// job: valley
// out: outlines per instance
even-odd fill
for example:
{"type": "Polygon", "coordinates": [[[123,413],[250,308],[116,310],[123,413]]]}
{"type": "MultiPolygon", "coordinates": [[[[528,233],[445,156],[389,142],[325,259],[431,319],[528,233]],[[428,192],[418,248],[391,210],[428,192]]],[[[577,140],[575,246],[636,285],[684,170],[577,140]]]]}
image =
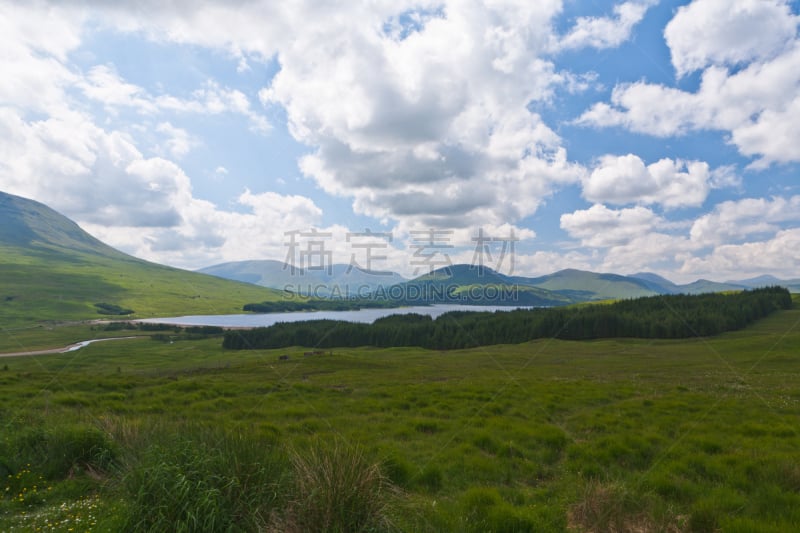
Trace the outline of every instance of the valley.
{"type": "Polygon", "coordinates": [[[40,204],[5,195],[0,198],[6,231],[0,234],[0,328],[0,480],[0,529],[7,531],[331,531],[788,531],[800,522],[800,473],[796,465],[800,336],[800,300],[773,278],[721,284],[697,282],[697,293],[652,275],[622,276],[570,270],[539,278],[521,278],[457,265],[389,286],[404,294],[435,294],[435,299],[366,300],[381,307],[426,303],[425,313],[469,295],[516,288],[519,298],[497,308],[500,313],[479,313],[481,298],[435,319],[409,314],[380,318],[373,324],[295,322],[272,349],[259,331],[159,324],[157,318],[190,314],[236,315],[253,302],[303,319],[307,308],[362,308],[359,301],[306,297],[274,288],[156,265],[123,254],[86,235],[75,224],[40,204]],[[548,305],[548,309],[507,311],[522,301],[548,305]]]}

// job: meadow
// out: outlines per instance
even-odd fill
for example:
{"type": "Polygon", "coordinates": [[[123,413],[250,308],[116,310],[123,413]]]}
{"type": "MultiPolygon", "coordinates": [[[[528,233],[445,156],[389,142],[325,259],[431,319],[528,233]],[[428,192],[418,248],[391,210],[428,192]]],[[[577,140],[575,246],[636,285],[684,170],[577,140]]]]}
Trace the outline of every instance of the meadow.
{"type": "MultiPolygon", "coordinates": [[[[223,350],[221,336],[199,340],[135,339],[96,344],[70,354],[0,359],[0,531],[495,531],[788,531],[800,529],[800,433],[800,310],[796,304],[742,330],[713,337],[673,340],[627,338],[584,341],[541,339],[525,343],[443,351],[418,348],[333,348],[307,358],[308,347],[244,351],[223,350]]],[[[84,325],[42,330],[4,331],[6,347],[41,345],[111,335],[84,325]]]]}

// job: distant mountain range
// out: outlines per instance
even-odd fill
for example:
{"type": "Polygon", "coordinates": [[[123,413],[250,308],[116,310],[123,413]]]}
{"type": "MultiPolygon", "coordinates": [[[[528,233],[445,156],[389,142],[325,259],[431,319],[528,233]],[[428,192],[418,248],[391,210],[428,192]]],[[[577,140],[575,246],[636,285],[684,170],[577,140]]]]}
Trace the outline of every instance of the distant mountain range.
{"type": "Polygon", "coordinates": [[[164,316],[184,314],[216,314],[241,312],[242,306],[248,302],[284,299],[285,295],[275,290],[151,263],[125,254],[92,237],[72,221],[41,203],[0,192],[0,327],[15,327],[48,320],[57,321],[96,318],[164,316]]]}
{"type": "Polygon", "coordinates": [[[245,282],[308,296],[325,297],[367,297],[376,290],[405,282],[405,278],[396,273],[364,270],[354,266],[343,264],[326,265],[322,268],[301,268],[291,266],[283,262],[271,260],[253,260],[247,261],[225,263],[201,269],[198,272],[233,280],[245,282]]]}
{"type": "Polygon", "coordinates": [[[657,274],[644,272],[630,275],[623,275],[567,269],[540,277],[507,276],[489,268],[466,265],[452,265],[407,281],[397,273],[379,274],[339,264],[331,266],[331,270],[310,270],[294,269],[281,261],[257,260],[226,263],[202,269],[200,272],[274,288],[319,296],[363,296],[369,293],[376,295],[402,296],[406,301],[425,300],[432,302],[495,303],[498,292],[508,295],[515,291],[516,300],[505,302],[523,305],[561,305],[579,302],[638,297],[662,294],[695,294],[736,290],[772,285],[783,286],[800,293],[800,280],[783,280],[770,276],[734,281],[718,282],[701,279],[687,284],[677,284],[657,274]]]}
{"type": "Polygon", "coordinates": [[[164,316],[183,314],[224,314],[241,312],[244,305],[256,302],[298,301],[292,295],[307,294],[317,297],[359,297],[379,301],[383,305],[396,303],[451,303],[560,306],[570,303],[663,294],[725,291],[779,284],[800,293],[800,280],[782,280],[769,276],[723,282],[701,280],[681,286],[651,272],[626,276],[569,269],[538,277],[507,276],[487,268],[455,265],[409,280],[395,273],[372,272],[343,265],[334,265],[329,269],[295,269],[279,261],[248,261],[227,263],[192,272],[151,263],[120,252],[88,234],[72,221],[41,203],[0,192],[0,326],[6,327],[46,320],[68,320],[122,316],[131,317],[164,316]]]}

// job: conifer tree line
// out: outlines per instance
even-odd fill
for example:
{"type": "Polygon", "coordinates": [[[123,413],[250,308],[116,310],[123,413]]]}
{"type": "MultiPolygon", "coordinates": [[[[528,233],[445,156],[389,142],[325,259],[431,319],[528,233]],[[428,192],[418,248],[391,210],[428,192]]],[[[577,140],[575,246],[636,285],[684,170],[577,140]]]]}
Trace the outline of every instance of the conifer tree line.
{"type": "Polygon", "coordinates": [[[709,336],[740,329],[778,310],[792,308],[791,295],[787,289],[780,287],[769,287],[729,294],[714,293],[697,295],[662,295],[580,307],[524,309],[492,312],[450,312],[433,319],[427,315],[411,314],[387,316],[369,324],[324,320],[276,324],[270,327],[226,332],[222,347],[230,349],[266,349],[298,346],[326,348],[368,346],[385,347],[411,346],[432,349],[455,349],[497,344],[514,344],[541,338],[576,340],[622,337],[672,339],[709,336]]]}

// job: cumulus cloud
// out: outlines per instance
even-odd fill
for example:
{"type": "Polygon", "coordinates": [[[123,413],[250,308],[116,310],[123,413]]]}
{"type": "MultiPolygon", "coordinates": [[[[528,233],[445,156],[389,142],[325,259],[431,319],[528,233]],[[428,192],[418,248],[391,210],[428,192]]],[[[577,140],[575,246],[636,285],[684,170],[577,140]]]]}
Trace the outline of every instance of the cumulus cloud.
{"type": "MultiPolygon", "coordinates": [[[[595,204],[591,208],[561,215],[561,226],[569,236],[580,241],[580,245],[587,248],[579,254],[583,256],[583,263],[591,265],[590,270],[605,272],[634,272],[644,270],[654,271],[662,268],[669,273],[676,263],[680,264],[696,250],[700,247],[683,235],[677,234],[672,230],[679,225],[668,221],[647,208],[640,206],[615,210],[600,204],[595,204]]],[[[574,251],[566,255],[575,255],[574,251]]]]}
{"type": "Polygon", "coordinates": [[[301,169],[327,192],[352,198],[357,212],[381,218],[402,219],[421,216],[427,224],[455,223],[461,226],[478,217],[488,223],[512,222],[531,214],[557,186],[577,180],[583,170],[568,161],[559,137],[526,107],[532,101],[548,99],[561,79],[544,56],[550,34],[549,21],[559,8],[556,2],[540,3],[507,2],[501,5],[459,4],[434,15],[415,18],[413,30],[377,32],[373,29],[397,18],[378,11],[363,14],[358,26],[339,27],[347,19],[337,18],[300,35],[280,53],[281,70],[261,95],[263,102],[285,107],[293,136],[318,150],[301,160],[301,169]],[[331,46],[319,47],[318,42],[328,42],[331,46]]]}
{"type": "Polygon", "coordinates": [[[688,282],[699,278],[736,279],[769,272],[789,278],[797,277],[799,259],[797,243],[800,233],[790,225],[800,219],[800,195],[791,197],[753,198],[724,202],[700,217],[684,221],[668,221],[645,207],[638,207],[615,210],[599,204],[561,216],[561,226],[571,238],[578,240],[582,249],[576,252],[558,253],[550,259],[558,265],[558,257],[568,257],[589,265],[590,270],[618,272],[659,271],[675,282],[688,282]]]}
{"type": "Polygon", "coordinates": [[[789,198],[774,197],[770,199],[760,198],[748,198],[743,200],[722,202],[715,207],[713,211],[698,218],[691,226],[690,234],[692,241],[705,245],[715,245],[738,240],[758,234],[765,234],[774,235],[780,228],[781,223],[800,221],[800,196],[793,196],[789,198]]]}
{"type": "Polygon", "coordinates": [[[0,60],[3,66],[3,74],[0,78],[0,102],[37,113],[60,113],[67,110],[63,100],[63,89],[75,82],[78,77],[63,63],[68,54],[80,45],[80,33],[83,17],[79,14],[64,10],[56,6],[28,5],[0,2],[0,60]]]}
{"type": "Polygon", "coordinates": [[[636,132],[663,137],[678,135],[697,130],[718,130],[730,132],[730,140],[743,155],[759,157],[754,166],[763,167],[775,162],[800,162],[800,152],[795,147],[800,131],[800,41],[796,41],[790,48],[780,55],[764,63],[754,63],[733,74],[721,67],[710,67],[703,74],[699,89],[693,93],[665,86],[640,82],[619,85],[613,90],[610,103],[597,103],[579,117],[575,123],[598,127],[621,126],[636,132]]]}
{"type": "Polygon", "coordinates": [[[792,14],[789,2],[782,0],[696,0],[688,5],[680,7],[675,16],[665,28],[664,35],[671,52],[672,62],[679,76],[712,65],[734,65],[772,58],[784,49],[795,37],[799,18],[792,14]]]}
{"type": "Polygon", "coordinates": [[[587,47],[592,47],[600,49],[616,47],[629,39],[633,29],[644,17],[648,9],[657,2],[652,0],[640,1],[625,2],[614,6],[614,17],[579,17],[574,26],[558,43],[557,48],[564,49],[575,49],[587,47]]]}
{"type": "MultiPolygon", "coordinates": [[[[246,190],[236,200],[236,210],[222,209],[210,202],[191,197],[185,198],[177,206],[181,216],[181,221],[168,227],[113,226],[83,222],[84,228],[105,241],[139,257],[178,266],[193,268],[219,262],[221,257],[228,261],[264,258],[282,258],[286,255],[285,232],[297,229],[308,230],[320,222],[321,211],[310,199],[295,195],[281,195],[270,192],[256,194],[246,190]]],[[[331,231],[330,227],[320,231],[331,231]]]]}
{"type": "Polygon", "coordinates": [[[612,210],[601,204],[595,204],[591,208],[561,215],[560,222],[561,226],[571,237],[579,239],[583,245],[594,247],[606,247],[625,243],[639,235],[649,233],[664,221],[648,208],[638,206],[619,210],[612,210]]]}
{"type": "Polygon", "coordinates": [[[680,10],[667,27],[666,35],[679,74],[703,68],[700,86],[695,93],[644,81],[619,84],[612,92],[610,103],[596,103],[576,120],[577,124],[600,127],[621,126],[635,132],[664,137],[680,135],[699,130],[717,130],[730,133],[729,140],[743,155],[756,158],[751,167],[764,168],[773,164],[800,161],[800,152],[794,148],[800,133],[800,43],[796,36],[798,17],[791,14],[787,3],[768,1],[727,2],[714,0],[699,0],[680,10]],[[734,64],[742,66],[737,71],[728,70],[734,64]],[[711,35],[703,31],[707,25],[711,35]]]}
{"type": "MultiPolygon", "coordinates": [[[[356,213],[373,216],[396,235],[385,268],[408,272],[407,244],[412,231],[434,227],[456,228],[452,238],[462,243],[452,260],[471,261],[470,238],[479,226],[498,236],[514,231],[523,240],[536,235],[518,226],[557,190],[578,183],[592,207],[561,216],[561,228],[574,240],[565,251],[519,254],[518,271],[543,273],[564,267],[627,271],[668,261],[684,265],[684,276],[754,256],[793,242],[794,234],[785,228],[798,206],[796,198],[747,201],[722,205],[696,220],[670,222],[653,210],[702,205],[710,189],[740,183],[733,167],[710,169],[706,163],[668,159],[645,162],[637,155],[605,156],[590,170],[570,161],[561,137],[534,111],[554,101],[559,91],[580,92],[598,81],[592,75],[559,71],[552,55],[560,49],[607,48],[627,41],[653,1],[622,1],[608,17],[581,17],[559,41],[552,24],[562,8],[561,0],[468,2],[415,0],[392,2],[216,2],[101,2],[74,0],[69,2],[24,4],[0,1],[0,42],[5,74],[0,83],[0,188],[51,203],[100,237],[139,256],[182,266],[200,266],[214,261],[286,256],[285,231],[314,227],[332,234],[337,256],[347,259],[352,251],[345,248],[347,227],[320,227],[326,218],[313,200],[297,195],[245,191],[224,208],[194,196],[189,178],[177,163],[200,143],[175,117],[184,114],[239,114],[254,131],[267,131],[266,114],[286,115],[291,135],[309,148],[298,167],[325,192],[351,200],[356,213]],[[79,69],[70,61],[88,27],[131,33],[158,43],[196,45],[229,55],[230,67],[249,77],[265,62],[275,61],[280,69],[260,92],[258,109],[251,95],[212,80],[182,94],[171,94],[124,79],[110,63],[79,69]],[[88,114],[99,105],[110,113],[135,112],[153,127],[157,158],[142,152],[135,139],[88,114]]],[[[577,122],[594,126],[616,126],[664,137],[708,129],[722,131],[757,166],[800,160],[795,146],[800,134],[800,48],[795,37],[797,21],[784,2],[737,2],[727,11],[711,0],[700,0],[678,10],[665,35],[679,76],[703,69],[699,90],[691,92],[643,81],[616,86],[609,102],[594,105],[577,122]],[[707,21],[708,34],[695,32],[695,21],[707,21]],[[752,24],[747,33],[737,30],[745,19],[752,24]]],[[[221,181],[227,172],[221,167],[212,173],[221,181]]]]}
{"type": "Polygon", "coordinates": [[[704,162],[663,159],[646,166],[642,159],[632,153],[624,156],[614,156],[608,155],[601,158],[599,164],[583,181],[583,196],[593,202],[617,204],[639,203],[644,204],[659,204],[667,208],[702,205],[711,187],[711,174],[708,164],[704,162]]]}
{"type": "Polygon", "coordinates": [[[190,180],[174,163],[158,158],[145,159],[125,133],[106,132],[82,115],[75,113],[45,120],[28,122],[16,112],[6,108],[0,110],[0,185],[0,189],[27,197],[33,197],[82,220],[109,225],[169,226],[178,223],[180,217],[175,207],[176,198],[190,194],[190,180]]]}
{"type": "MultiPolygon", "coordinates": [[[[397,220],[424,215],[426,223],[456,222],[464,225],[471,216],[496,224],[527,217],[559,186],[577,181],[583,169],[568,161],[560,139],[529,106],[532,102],[550,100],[556,88],[567,85],[578,91],[582,77],[557,72],[548,56],[552,47],[552,19],[561,12],[561,1],[431,2],[414,0],[389,3],[297,3],[290,7],[270,2],[247,2],[247,9],[233,9],[229,3],[140,2],[134,9],[130,4],[91,5],[95,23],[118,30],[143,33],[153,40],[226,49],[237,62],[265,61],[275,57],[281,69],[260,94],[263,104],[285,108],[292,136],[316,150],[300,162],[301,169],[328,193],[349,197],[358,212],[397,220]],[[442,199],[441,189],[461,208],[460,221],[442,199]],[[424,213],[409,213],[411,198],[416,206],[428,206],[424,213]],[[386,192],[397,187],[397,195],[386,192]]],[[[85,95],[113,108],[128,105],[144,113],[162,110],[214,113],[222,109],[247,115],[255,129],[267,129],[266,121],[251,109],[243,94],[210,84],[186,98],[151,94],[120,78],[109,65],[92,68],[84,83],[85,95]]],[[[641,3],[627,2],[615,10],[623,26],[628,22],[641,3]]]]}
{"type": "Polygon", "coordinates": [[[778,232],[770,238],[737,244],[726,244],[715,247],[708,255],[686,258],[681,268],[681,272],[718,279],[739,279],[768,272],[783,278],[795,279],[800,268],[800,256],[797,252],[800,248],[800,228],[791,228],[778,232]]]}
{"type": "Polygon", "coordinates": [[[626,242],[612,247],[605,251],[601,264],[601,269],[606,271],[617,272],[657,271],[661,269],[667,273],[667,277],[677,281],[682,281],[674,279],[675,265],[680,264],[698,248],[684,236],[658,232],[652,232],[638,235],[626,242]]]}

